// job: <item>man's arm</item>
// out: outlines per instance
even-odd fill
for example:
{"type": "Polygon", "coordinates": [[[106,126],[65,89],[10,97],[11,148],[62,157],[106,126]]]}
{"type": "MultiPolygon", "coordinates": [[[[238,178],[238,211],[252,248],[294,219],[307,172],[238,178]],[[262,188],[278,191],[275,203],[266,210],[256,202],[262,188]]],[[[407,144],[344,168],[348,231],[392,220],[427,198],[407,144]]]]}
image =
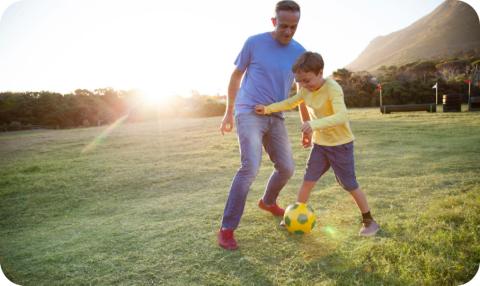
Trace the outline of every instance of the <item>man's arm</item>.
{"type": "Polygon", "coordinates": [[[222,135],[226,132],[232,131],[234,124],[233,116],[235,99],[239,88],[244,72],[237,69],[235,69],[231,75],[229,84],[228,89],[228,94],[227,98],[225,114],[222,121],[220,128],[222,135]]]}

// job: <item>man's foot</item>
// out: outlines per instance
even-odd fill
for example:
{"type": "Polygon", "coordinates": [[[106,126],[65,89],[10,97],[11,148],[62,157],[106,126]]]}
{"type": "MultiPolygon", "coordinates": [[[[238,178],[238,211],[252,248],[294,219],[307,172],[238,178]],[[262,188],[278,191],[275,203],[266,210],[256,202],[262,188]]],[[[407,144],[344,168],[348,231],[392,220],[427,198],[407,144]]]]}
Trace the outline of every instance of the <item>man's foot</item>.
{"type": "Polygon", "coordinates": [[[363,224],[359,232],[359,235],[362,236],[373,236],[378,232],[380,228],[378,224],[372,219],[366,219],[361,223],[363,224]]]}
{"type": "Polygon", "coordinates": [[[285,210],[284,209],[280,207],[275,203],[273,205],[269,205],[267,206],[263,201],[263,199],[260,199],[258,203],[259,208],[260,208],[271,213],[275,216],[283,217],[285,212],[285,210]]]}
{"type": "Polygon", "coordinates": [[[238,248],[237,242],[236,241],[234,237],[234,230],[232,229],[223,229],[221,228],[218,233],[218,244],[225,249],[230,250],[234,250],[238,248]]]}

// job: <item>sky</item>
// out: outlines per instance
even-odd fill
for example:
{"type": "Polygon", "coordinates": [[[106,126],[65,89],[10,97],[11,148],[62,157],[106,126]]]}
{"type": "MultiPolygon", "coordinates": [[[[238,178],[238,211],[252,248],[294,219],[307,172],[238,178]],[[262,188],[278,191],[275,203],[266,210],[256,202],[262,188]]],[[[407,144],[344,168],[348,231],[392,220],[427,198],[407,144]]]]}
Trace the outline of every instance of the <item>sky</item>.
{"type": "MultiPolygon", "coordinates": [[[[244,0],[238,1],[222,0],[186,0],[166,1],[144,0],[32,0],[12,1],[0,0],[0,91],[37,91],[44,90],[66,93],[82,88],[91,90],[108,87],[120,90],[139,89],[157,98],[167,98],[172,95],[189,96],[194,92],[211,95],[225,95],[235,59],[248,36],[273,30],[271,19],[277,0],[244,0]]],[[[325,59],[325,76],[345,66],[354,60],[375,37],[388,34],[406,27],[433,10],[444,1],[437,0],[298,0],[302,10],[301,20],[294,38],[308,50],[319,52],[325,59]]],[[[478,11],[480,0],[466,0],[478,11]]]]}

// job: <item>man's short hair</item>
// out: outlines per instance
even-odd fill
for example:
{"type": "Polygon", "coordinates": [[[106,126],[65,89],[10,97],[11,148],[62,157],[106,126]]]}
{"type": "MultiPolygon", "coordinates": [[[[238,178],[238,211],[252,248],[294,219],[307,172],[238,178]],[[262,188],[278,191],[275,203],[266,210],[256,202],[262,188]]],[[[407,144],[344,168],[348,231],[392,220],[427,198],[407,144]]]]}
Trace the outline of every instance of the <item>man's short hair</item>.
{"type": "Polygon", "coordinates": [[[322,57],[320,54],[313,52],[307,51],[302,54],[296,61],[292,67],[292,73],[296,73],[300,71],[305,72],[312,72],[318,75],[320,71],[322,71],[324,67],[324,62],[322,57]]]}
{"type": "Polygon", "coordinates": [[[282,0],[284,1],[280,1],[276,4],[275,13],[278,14],[279,12],[280,11],[285,11],[300,12],[300,6],[295,2],[291,0],[282,0]]]}

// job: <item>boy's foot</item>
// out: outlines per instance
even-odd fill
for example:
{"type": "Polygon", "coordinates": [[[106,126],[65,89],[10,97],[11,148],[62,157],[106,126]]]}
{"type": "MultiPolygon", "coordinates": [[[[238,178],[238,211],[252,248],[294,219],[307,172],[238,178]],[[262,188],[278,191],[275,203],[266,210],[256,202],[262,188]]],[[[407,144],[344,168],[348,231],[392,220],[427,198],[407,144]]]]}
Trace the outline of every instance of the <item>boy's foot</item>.
{"type": "Polygon", "coordinates": [[[275,203],[272,205],[266,205],[263,201],[263,199],[260,199],[258,203],[259,208],[260,208],[267,211],[271,213],[275,216],[283,217],[285,212],[285,210],[284,209],[280,207],[275,203]]]}
{"type": "Polygon", "coordinates": [[[236,241],[234,237],[234,230],[232,229],[223,229],[221,228],[218,233],[218,244],[223,248],[229,250],[234,250],[238,248],[237,242],[236,241]]]}
{"type": "Polygon", "coordinates": [[[372,219],[367,219],[362,222],[362,224],[363,224],[359,232],[359,235],[362,236],[373,236],[378,232],[380,228],[378,224],[372,219]]]}
{"type": "Polygon", "coordinates": [[[282,219],[279,225],[281,227],[286,227],[286,224],[284,219],[282,219]]]}

